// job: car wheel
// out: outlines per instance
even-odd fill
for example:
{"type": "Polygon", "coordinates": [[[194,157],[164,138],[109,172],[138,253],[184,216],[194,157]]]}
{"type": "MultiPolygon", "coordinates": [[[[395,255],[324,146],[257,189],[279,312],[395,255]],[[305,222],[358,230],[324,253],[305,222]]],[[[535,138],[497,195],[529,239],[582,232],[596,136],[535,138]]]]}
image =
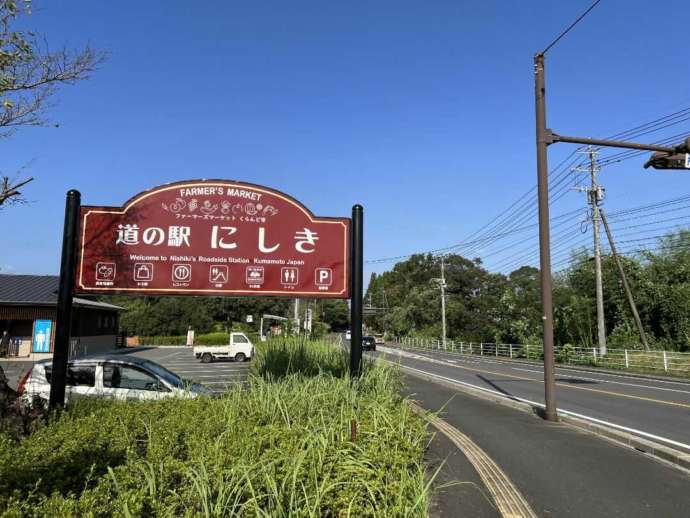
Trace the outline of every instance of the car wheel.
{"type": "Polygon", "coordinates": [[[201,362],[204,363],[211,363],[213,360],[213,356],[209,353],[204,353],[201,357],[201,362]]]}
{"type": "Polygon", "coordinates": [[[244,362],[246,358],[245,354],[243,353],[237,353],[234,358],[236,362],[244,362]]]}

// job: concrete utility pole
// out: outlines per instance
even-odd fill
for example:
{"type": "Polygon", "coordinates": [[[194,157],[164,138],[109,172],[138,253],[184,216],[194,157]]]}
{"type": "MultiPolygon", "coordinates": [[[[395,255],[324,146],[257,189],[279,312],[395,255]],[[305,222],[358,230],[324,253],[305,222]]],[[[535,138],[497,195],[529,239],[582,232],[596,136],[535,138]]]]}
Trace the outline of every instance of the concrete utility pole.
{"type": "MultiPolygon", "coordinates": [[[[605,322],[603,300],[603,287],[601,261],[600,217],[600,204],[603,199],[603,190],[598,183],[597,174],[598,176],[599,168],[597,161],[598,153],[594,147],[590,145],[587,150],[587,154],[589,158],[589,165],[586,170],[590,174],[591,185],[589,189],[582,189],[588,194],[588,202],[591,207],[591,214],[593,231],[595,270],[595,282],[597,317],[597,332],[598,338],[599,354],[604,356],[607,352],[605,322]]],[[[584,171],[580,168],[576,168],[577,171],[584,171]]]]}
{"type": "Polygon", "coordinates": [[[440,284],[441,296],[442,318],[442,344],[444,351],[446,348],[446,337],[447,333],[446,328],[446,313],[445,290],[446,286],[445,275],[445,258],[442,254],[441,259],[441,279],[440,284]]]}
{"type": "Polygon", "coordinates": [[[441,278],[434,278],[430,281],[438,283],[440,289],[441,297],[441,307],[442,329],[442,345],[445,350],[446,348],[447,335],[446,324],[446,313],[445,292],[446,286],[447,288],[445,277],[445,255],[441,255],[441,278]]]}
{"type": "Polygon", "coordinates": [[[550,134],[547,130],[546,121],[546,104],[544,54],[540,52],[534,56],[535,78],[535,103],[537,158],[538,192],[538,211],[540,254],[540,285],[542,308],[544,371],[545,403],[545,419],[551,421],[558,421],[555,394],[554,332],[553,314],[550,242],[549,200],[548,177],[547,146],[551,143],[550,134]]]}
{"type": "Polygon", "coordinates": [[[646,352],[650,350],[642,324],[634,300],[621,260],[617,253],[613,239],[607,220],[603,211],[601,211],[601,215],[602,219],[609,243],[611,251],[620,273],[623,286],[630,309],[640,336],[641,342],[646,352]]]}
{"type": "Polygon", "coordinates": [[[549,145],[559,142],[650,151],[656,152],[644,166],[659,169],[690,169],[690,136],[681,144],[674,146],[662,146],[651,144],[642,144],[630,142],[559,135],[546,126],[545,58],[545,54],[581,21],[600,1],[597,0],[564,31],[543,50],[534,55],[536,131],[537,158],[540,253],[540,266],[544,361],[545,407],[545,419],[555,421],[557,417],[555,394],[555,380],[552,291],[550,244],[549,205],[547,150],[549,145]]]}

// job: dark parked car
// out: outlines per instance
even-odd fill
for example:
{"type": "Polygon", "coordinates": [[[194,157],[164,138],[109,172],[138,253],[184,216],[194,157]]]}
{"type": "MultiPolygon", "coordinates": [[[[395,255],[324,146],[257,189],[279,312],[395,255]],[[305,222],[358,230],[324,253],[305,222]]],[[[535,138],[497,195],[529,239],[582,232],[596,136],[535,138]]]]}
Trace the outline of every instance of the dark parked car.
{"type": "Polygon", "coordinates": [[[376,342],[374,337],[372,336],[366,336],[362,337],[362,349],[365,350],[376,351],[376,342]]]}

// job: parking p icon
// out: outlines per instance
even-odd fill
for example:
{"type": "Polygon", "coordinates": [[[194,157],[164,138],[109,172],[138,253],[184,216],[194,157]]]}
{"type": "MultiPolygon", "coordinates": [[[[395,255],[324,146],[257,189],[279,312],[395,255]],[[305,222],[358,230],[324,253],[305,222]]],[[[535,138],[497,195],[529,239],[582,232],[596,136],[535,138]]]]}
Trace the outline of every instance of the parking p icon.
{"type": "Polygon", "coordinates": [[[332,285],[333,276],[332,273],[332,269],[328,268],[316,268],[315,273],[315,284],[321,289],[325,289],[332,285]]]}

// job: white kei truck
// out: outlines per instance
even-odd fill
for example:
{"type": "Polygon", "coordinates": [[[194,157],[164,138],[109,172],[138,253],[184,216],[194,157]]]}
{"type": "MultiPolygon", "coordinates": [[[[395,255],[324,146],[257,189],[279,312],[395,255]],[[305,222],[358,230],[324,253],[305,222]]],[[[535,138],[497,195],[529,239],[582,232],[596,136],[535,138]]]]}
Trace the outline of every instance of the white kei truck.
{"type": "Polygon", "coordinates": [[[247,336],[243,333],[239,332],[231,332],[228,345],[213,345],[209,346],[201,345],[193,347],[193,352],[196,359],[200,359],[202,363],[210,363],[217,359],[231,359],[237,362],[243,362],[252,358],[254,354],[254,346],[247,336]]]}

